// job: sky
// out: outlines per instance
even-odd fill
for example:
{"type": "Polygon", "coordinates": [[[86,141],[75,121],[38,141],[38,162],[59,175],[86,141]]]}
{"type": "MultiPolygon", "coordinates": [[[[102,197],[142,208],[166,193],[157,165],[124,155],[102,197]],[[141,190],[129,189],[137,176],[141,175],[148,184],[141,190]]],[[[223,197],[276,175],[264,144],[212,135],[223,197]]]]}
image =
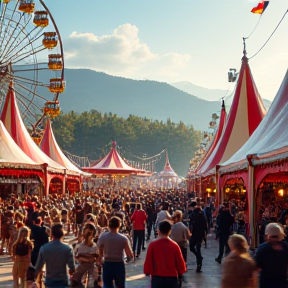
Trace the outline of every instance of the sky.
{"type": "MultiPolygon", "coordinates": [[[[228,84],[227,73],[230,68],[240,69],[243,52],[242,38],[249,36],[256,25],[260,16],[250,12],[260,1],[256,0],[80,0],[44,0],[53,15],[59,29],[64,46],[66,67],[73,68],[89,68],[113,75],[142,80],[147,79],[170,83],[182,81],[188,81],[196,85],[212,89],[233,89],[233,84],[228,84]]],[[[288,58],[288,14],[272,38],[259,54],[249,61],[253,76],[261,96],[266,99],[273,100],[287,70],[288,58]]],[[[271,0],[269,6],[262,16],[257,28],[250,38],[246,40],[248,58],[254,55],[263,45],[273,31],[288,8],[288,0],[271,0]]]]}

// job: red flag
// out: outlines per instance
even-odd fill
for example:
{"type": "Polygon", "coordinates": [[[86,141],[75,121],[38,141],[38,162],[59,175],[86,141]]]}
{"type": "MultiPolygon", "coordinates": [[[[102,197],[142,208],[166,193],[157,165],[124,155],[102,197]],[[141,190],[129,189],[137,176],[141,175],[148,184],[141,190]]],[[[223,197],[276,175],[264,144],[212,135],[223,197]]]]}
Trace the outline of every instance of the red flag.
{"type": "Polygon", "coordinates": [[[251,11],[252,13],[259,14],[263,14],[269,3],[269,1],[263,1],[259,3],[257,7],[254,7],[251,11]]]}

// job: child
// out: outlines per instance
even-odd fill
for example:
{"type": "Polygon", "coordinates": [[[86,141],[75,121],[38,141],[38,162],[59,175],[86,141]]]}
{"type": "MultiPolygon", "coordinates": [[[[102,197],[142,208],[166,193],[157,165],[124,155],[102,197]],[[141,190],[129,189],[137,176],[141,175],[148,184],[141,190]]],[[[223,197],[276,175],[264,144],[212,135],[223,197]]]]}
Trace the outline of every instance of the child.
{"type": "Polygon", "coordinates": [[[94,287],[94,283],[96,279],[95,267],[94,263],[96,262],[96,256],[97,247],[93,240],[96,234],[96,229],[94,225],[90,223],[86,223],[83,230],[84,240],[80,243],[76,245],[75,252],[75,258],[78,260],[79,264],[76,269],[72,279],[73,283],[72,287],[83,287],[81,283],[82,278],[88,271],[88,280],[89,278],[88,286],[94,287]]]}
{"type": "Polygon", "coordinates": [[[13,254],[12,258],[14,261],[12,273],[13,274],[14,288],[18,288],[18,282],[20,278],[20,285],[21,288],[25,288],[26,280],[26,273],[31,261],[31,252],[33,247],[33,243],[30,241],[29,237],[30,231],[28,227],[25,226],[20,228],[18,233],[18,237],[16,241],[13,245],[12,248],[13,254]]]}

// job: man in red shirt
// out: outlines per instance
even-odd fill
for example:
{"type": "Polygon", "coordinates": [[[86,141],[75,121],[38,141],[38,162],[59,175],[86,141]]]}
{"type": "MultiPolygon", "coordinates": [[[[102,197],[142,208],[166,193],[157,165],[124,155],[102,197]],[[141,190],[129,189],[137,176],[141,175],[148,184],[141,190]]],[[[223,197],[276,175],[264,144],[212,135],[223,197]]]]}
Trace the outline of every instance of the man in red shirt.
{"type": "Polygon", "coordinates": [[[178,277],[182,277],[182,276],[186,270],[186,266],[179,245],[175,242],[169,238],[171,231],[171,224],[167,221],[163,221],[159,223],[158,229],[159,237],[155,240],[149,244],[147,253],[144,265],[144,274],[152,276],[152,288],[178,288],[178,277]]]}
{"type": "Polygon", "coordinates": [[[137,258],[140,256],[142,243],[145,239],[144,240],[145,230],[145,225],[147,217],[147,216],[144,210],[142,210],[142,208],[141,204],[137,204],[136,207],[137,210],[134,212],[131,218],[131,222],[133,223],[133,252],[136,257],[137,258]],[[135,255],[136,247],[136,243],[137,245],[137,254],[135,255]]]}

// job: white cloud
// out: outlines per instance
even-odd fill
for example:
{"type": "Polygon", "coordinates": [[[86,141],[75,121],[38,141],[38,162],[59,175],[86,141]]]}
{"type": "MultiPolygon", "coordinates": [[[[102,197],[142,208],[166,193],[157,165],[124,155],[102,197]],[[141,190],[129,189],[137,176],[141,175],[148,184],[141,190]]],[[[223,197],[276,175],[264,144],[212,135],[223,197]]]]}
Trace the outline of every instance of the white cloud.
{"type": "Polygon", "coordinates": [[[65,42],[65,59],[68,67],[88,68],[114,75],[119,75],[132,78],[141,79],[145,78],[166,81],[172,81],[180,76],[184,69],[192,58],[189,54],[181,54],[169,52],[162,54],[157,54],[152,52],[147,44],[140,41],[138,34],[138,28],[130,24],[126,24],[118,27],[109,35],[98,36],[92,33],[83,33],[73,32],[65,42]]]}

